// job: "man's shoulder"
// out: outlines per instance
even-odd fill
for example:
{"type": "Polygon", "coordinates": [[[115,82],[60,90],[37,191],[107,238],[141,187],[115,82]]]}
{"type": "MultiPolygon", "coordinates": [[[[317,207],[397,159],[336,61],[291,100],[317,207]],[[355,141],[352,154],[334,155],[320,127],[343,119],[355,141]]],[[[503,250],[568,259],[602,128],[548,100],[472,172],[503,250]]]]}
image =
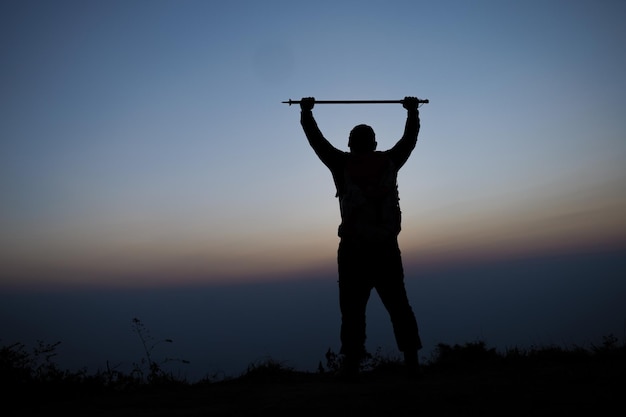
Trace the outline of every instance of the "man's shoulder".
{"type": "Polygon", "coordinates": [[[347,166],[350,157],[350,153],[345,151],[340,150],[335,148],[336,149],[332,156],[327,162],[327,166],[333,171],[341,171],[347,166]]]}
{"type": "Polygon", "coordinates": [[[406,149],[395,147],[390,149],[383,152],[389,159],[394,166],[399,170],[404,164],[409,157],[412,152],[412,149],[404,150],[406,149]]]}

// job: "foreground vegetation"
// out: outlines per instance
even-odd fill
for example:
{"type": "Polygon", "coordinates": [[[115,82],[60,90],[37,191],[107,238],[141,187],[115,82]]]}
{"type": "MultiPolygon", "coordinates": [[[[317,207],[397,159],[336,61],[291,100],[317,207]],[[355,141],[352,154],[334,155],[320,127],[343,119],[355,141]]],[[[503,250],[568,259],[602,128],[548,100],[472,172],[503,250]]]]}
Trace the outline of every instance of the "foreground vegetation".
{"type": "Polygon", "coordinates": [[[162,363],[153,359],[152,350],[157,343],[151,343],[140,321],[136,321],[137,330],[145,349],[145,355],[128,374],[109,369],[92,374],[62,370],[53,361],[58,344],[41,343],[30,351],[21,343],[0,347],[0,375],[6,407],[17,415],[47,415],[53,411],[78,415],[303,415],[393,415],[415,415],[428,409],[440,415],[539,415],[609,411],[614,415],[626,411],[622,396],[626,387],[626,344],[611,335],[589,348],[548,346],[529,349],[510,349],[502,353],[480,341],[458,345],[439,344],[432,358],[422,365],[423,373],[419,379],[407,379],[400,359],[373,354],[364,362],[362,376],[357,382],[347,383],[334,377],[341,366],[341,358],[330,350],[326,353],[326,364],[320,363],[318,372],[300,372],[272,359],[250,365],[245,373],[235,378],[207,378],[193,384],[162,370],[162,363]]]}

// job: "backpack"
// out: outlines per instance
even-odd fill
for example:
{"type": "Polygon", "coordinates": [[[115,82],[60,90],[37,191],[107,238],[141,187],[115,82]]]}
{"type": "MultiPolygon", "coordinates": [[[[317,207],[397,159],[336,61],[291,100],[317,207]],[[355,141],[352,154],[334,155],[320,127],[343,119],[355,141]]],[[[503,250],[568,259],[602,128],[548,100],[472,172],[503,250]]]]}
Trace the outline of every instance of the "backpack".
{"type": "Polygon", "coordinates": [[[339,197],[342,222],[339,228],[339,236],[366,243],[384,242],[396,238],[400,231],[401,226],[401,215],[397,185],[397,169],[386,153],[378,152],[363,154],[350,154],[344,169],[342,193],[339,197]]]}

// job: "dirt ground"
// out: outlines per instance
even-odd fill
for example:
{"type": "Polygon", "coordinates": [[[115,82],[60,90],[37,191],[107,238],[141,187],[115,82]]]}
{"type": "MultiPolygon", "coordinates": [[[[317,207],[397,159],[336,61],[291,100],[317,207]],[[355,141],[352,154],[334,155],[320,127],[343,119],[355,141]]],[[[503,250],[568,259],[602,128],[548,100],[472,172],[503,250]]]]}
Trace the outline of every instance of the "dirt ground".
{"type": "Polygon", "coordinates": [[[292,371],[251,375],[219,382],[139,387],[131,390],[73,389],[59,389],[27,393],[24,399],[12,398],[10,415],[48,416],[58,413],[65,416],[421,416],[527,416],[596,415],[607,412],[611,415],[626,415],[626,365],[623,360],[618,362],[567,364],[539,364],[531,367],[524,365],[502,369],[426,369],[419,379],[407,379],[401,369],[394,369],[365,373],[355,382],[342,381],[328,374],[303,373],[292,371]]]}

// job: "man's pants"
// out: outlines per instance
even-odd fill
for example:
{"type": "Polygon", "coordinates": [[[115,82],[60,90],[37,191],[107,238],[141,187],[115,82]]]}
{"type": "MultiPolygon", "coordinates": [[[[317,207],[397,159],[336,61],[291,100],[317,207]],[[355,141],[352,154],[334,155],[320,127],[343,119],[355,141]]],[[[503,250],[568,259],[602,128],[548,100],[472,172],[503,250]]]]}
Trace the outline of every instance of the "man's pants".
{"type": "Polygon", "coordinates": [[[366,325],[366,307],[372,288],[376,290],[390,316],[398,349],[405,353],[417,352],[422,346],[414,313],[408,301],[404,283],[404,275],[400,250],[396,239],[384,244],[367,245],[342,239],[338,251],[339,296],[341,315],[341,353],[347,356],[362,358],[365,353],[366,325]]]}

